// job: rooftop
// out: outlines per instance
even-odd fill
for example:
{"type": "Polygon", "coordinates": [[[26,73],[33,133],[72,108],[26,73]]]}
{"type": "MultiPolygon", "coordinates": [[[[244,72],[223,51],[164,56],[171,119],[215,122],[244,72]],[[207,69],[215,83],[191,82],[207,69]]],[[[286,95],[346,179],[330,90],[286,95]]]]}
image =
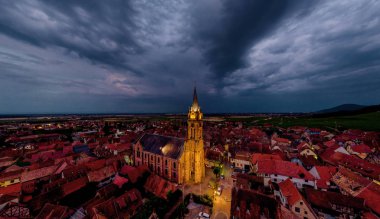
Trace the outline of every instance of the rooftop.
{"type": "Polygon", "coordinates": [[[174,159],[178,159],[181,154],[183,149],[184,143],[184,139],[174,137],[157,135],[153,134],[144,134],[139,140],[139,141],[142,146],[144,151],[147,151],[156,154],[168,157],[174,159]]]}

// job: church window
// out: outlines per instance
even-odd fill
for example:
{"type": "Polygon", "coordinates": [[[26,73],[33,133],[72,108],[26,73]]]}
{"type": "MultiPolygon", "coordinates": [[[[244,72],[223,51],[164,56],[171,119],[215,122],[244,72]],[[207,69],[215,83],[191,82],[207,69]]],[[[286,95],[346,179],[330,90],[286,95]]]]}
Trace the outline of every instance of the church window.
{"type": "Polygon", "coordinates": [[[173,168],[176,169],[176,162],[173,163],[173,168]]]}
{"type": "Polygon", "coordinates": [[[165,174],[167,177],[168,173],[168,169],[165,169],[165,174]]]}
{"type": "Polygon", "coordinates": [[[165,166],[169,165],[168,164],[168,161],[166,159],[165,161],[165,166]]]}

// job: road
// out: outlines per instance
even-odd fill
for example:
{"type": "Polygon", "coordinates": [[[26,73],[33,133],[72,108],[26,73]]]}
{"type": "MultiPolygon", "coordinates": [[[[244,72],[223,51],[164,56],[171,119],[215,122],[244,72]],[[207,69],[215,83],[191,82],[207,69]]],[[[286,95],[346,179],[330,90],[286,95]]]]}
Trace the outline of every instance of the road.
{"type": "Polygon", "coordinates": [[[210,180],[215,180],[215,176],[210,168],[206,168],[206,174],[205,178],[201,184],[190,185],[186,185],[184,189],[184,194],[193,193],[198,195],[201,194],[207,194],[214,199],[213,213],[211,219],[217,219],[230,218],[231,198],[231,190],[233,185],[231,176],[232,170],[227,165],[223,165],[223,172],[226,178],[219,181],[219,185],[223,185],[223,190],[221,196],[215,195],[213,189],[208,188],[208,184],[210,180]]]}

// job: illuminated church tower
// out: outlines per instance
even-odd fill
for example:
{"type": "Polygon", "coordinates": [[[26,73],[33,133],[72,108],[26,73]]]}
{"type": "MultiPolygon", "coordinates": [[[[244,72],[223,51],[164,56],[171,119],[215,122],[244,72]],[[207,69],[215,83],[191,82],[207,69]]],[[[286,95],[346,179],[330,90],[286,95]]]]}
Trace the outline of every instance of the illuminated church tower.
{"type": "Polygon", "coordinates": [[[193,101],[192,105],[189,110],[188,115],[188,125],[187,134],[184,145],[184,175],[183,175],[185,183],[201,183],[205,175],[204,153],[203,130],[203,114],[198,103],[196,88],[194,87],[193,101]]]}

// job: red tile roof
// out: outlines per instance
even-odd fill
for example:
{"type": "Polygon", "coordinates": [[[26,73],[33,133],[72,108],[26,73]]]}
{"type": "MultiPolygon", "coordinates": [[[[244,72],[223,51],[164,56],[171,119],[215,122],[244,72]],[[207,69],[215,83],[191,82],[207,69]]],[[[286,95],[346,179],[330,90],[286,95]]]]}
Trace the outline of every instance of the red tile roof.
{"type": "Polygon", "coordinates": [[[286,139],[287,138],[274,137],[271,139],[277,142],[290,144],[291,143],[290,140],[286,139]]]}
{"type": "Polygon", "coordinates": [[[292,206],[297,202],[301,200],[302,200],[302,196],[294,185],[292,181],[288,178],[288,179],[282,182],[278,183],[280,190],[283,196],[285,196],[289,205],[292,206]]]}
{"type": "Polygon", "coordinates": [[[372,152],[370,147],[368,145],[364,144],[360,144],[360,145],[353,146],[351,147],[354,152],[361,153],[370,153],[372,152]]]}
{"type": "Polygon", "coordinates": [[[141,177],[147,170],[144,166],[134,167],[127,165],[125,165],[121,168],[120,173],[120,174],[125,175],[129,176],[128,177],[131,181],[131,183],[136,183],[139,177],[141,177]]]}
{"type": "Polygon", "coordinates": [[[14,170],[16,171],[4,172],[0,173],[0,182],[2,182],[10,180],[16,179],[21,177],[21,174],[22,170],[14,170]]]}
{"type": "Polygon", "coordinates": [[[116,198],[115,199],[115,203],[120,207],[118,208],[123,209],[127,208],[131,215],[133,215],[139,207],[143,204],[142,201],[142,197],[140,193],[137,189],[134,188],[126,192],[122,195],[116,198]]]}
{"type": "Polygon", "coordinates": [[[365,209],[364,204],[364,199],[345,195],[336,192],[332,192],[326,191],[327,192],[311,189],[313,188],[306,188],[305,190],[307,199],[309,200],[311,204],[322,208],[329,209],[334,211],[334,207],[335,205],[347,207],[356,209],[357,210],[363,210],[365,209]]]}
{"type": "Polygon", "coordinates": [[[46,203],[40,212],[35,218],[38,219],[59,219],[66,218],[66,217],[68,213],[68,207],[58,205],[54,205],[49,203],[46,203]]]}
{"type": "Polygon", "coordinates": [[[277,160],[259,160],[257,163],[257,171],[258,173],[267,174],[276,174],[289,177],[300,178],[308,180],[314,180],[314,177],[307,171],[301,166],[300,166],[295,163],[287,161],[277,160]]]}
{"type": "Polygon", "coordinates": [[[167,193],[170,191],[174,192],[177,188],[175,184],[170,182],[167,180],[153,173],[148,177],[148,178],[144,186],[145,189],[159,197],[166,199],[167,197],[167,193]]]}
{"type": "Polygon", "coordinates": [[[284,160],[277,154],[268,154],[254,153],[252,156],[252,164],[256,164],[258,160],[284,160]]]}
{"type": "Polygon", "coordinates": [[[101,203],[97,205],[92,209],[95,215],[94,218],[119,218],[119,213],[117,209],[116,210],[116,206],[114,203],[114,198],[112,198],[108,200],[101,203]]]}
{"type": "Polygon", "coordinates": [[[117,174],[114,179],[113,182],[113,183],[119,187],[120,188],[126,183],[128,182],[128,179],[118,175],[119,174],[117,174]]]}
{"type": "Polygon", "coordinates": [[[371,184],[364,188],[356,197],[359,197],[365,199],[365,205],[372,209],[375,212],[380,215],[380,186],[372,182],[371,183],[371,184]]]}
{"type": "Polygon", "coordinates": [[[64,196],[68,195],[86,186],[88,182],[88,178],[87,177],[83,177],[67,183],[62,186],[62,191],[64,196]]]}
{"type": "Polygon", "coordinates": [[[102,168],[97,170],[92,171],[87,173],[88,178],[90,182],[99,182],[115,174],[116,173],[113,167],[114,166],[106,166],[102,168]]]}
{"type": "Polygon", "coordinates": [[[18,184],[13,184],[6,187],[0,187],[0,194],[19,194],[21,191],[21,183],[16,183],[18,184]]]}
{"type": "Polygon", "coordinates": [[[49,167],[44,167],[39,169],[31,170],[32,171],[23,172],[21,175],[21,182],[24,182],[37,179],[48,176],[54,173],[54,172],[57,168],[57,166],[47,166],[49,167]]]}
{"type": "Polygon", "coordinates": [[[351,169],[365,176],[371,177],[372,178],[378,180],[380,179],[380,166],[375,164],[370,163],[367,161],[359,158],[355,156],[345,154],[338,152],[334,152],[330,150],[326,150],[321,156],[321,158],[325,160],[326,162],[337,165],[341,165],[351,169]]]}
{"type": "Polygon", "coordinates": [[[336,167],[326,166],[315,166],[316,169],[320,178],[321,179],[317,179],[317,187],[320,188],[325,189],[329,188],[328,184],[327,184],[330,180],[333,175],[337,172],[337,168],[336,167]]]}
{"type": "Polygon", "coordinates": [[[92,161],[84,164],[85,166],[91,170],[97,170],[104,167],[106,164],[106,160],[104,159],[100,159],[98,160],[92,161]]]}

